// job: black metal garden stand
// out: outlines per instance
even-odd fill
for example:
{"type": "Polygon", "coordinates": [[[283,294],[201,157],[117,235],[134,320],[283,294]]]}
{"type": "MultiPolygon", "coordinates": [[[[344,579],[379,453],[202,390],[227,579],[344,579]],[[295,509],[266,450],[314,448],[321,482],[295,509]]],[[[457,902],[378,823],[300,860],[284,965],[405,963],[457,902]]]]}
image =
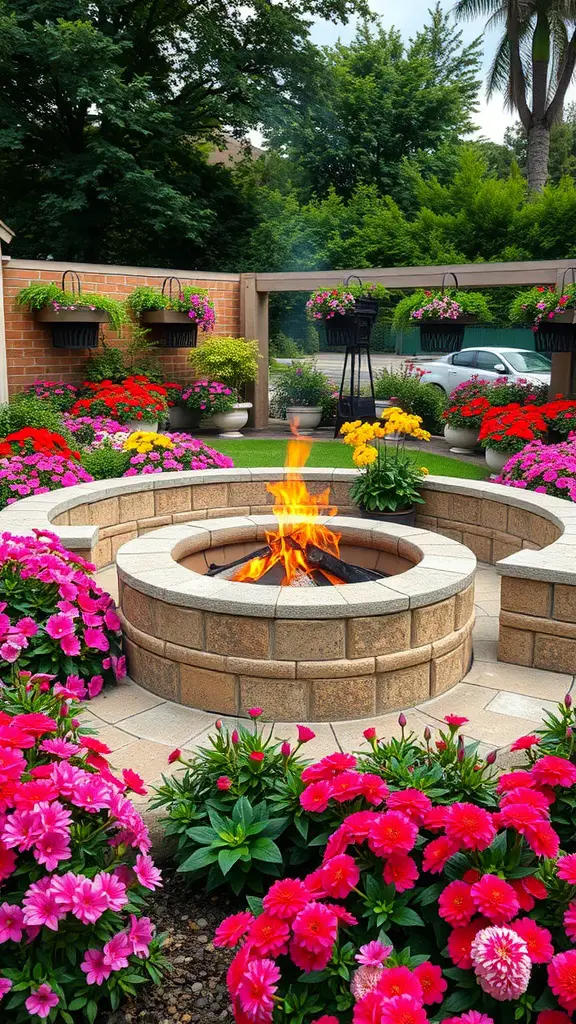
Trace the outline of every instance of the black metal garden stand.
{"type": "MultiPolygon", "coordinates": [[[[345,351],[345,358],[339,392],[334,436],[337,437],[343,423],[350,420],[372,420],[376,418],[374,383],[369,347],[372,330],[378,311],[377,300],[362,298],[357,299],[354,311],[325,320],[327,348],[331,351],[345,351]],[[368,370],[369,382],[369,394],[362,394],[362,382],[363,362],[368,370]]],[[[343,285],[347,286],[350,278],[347,278],[343,285]]]]}

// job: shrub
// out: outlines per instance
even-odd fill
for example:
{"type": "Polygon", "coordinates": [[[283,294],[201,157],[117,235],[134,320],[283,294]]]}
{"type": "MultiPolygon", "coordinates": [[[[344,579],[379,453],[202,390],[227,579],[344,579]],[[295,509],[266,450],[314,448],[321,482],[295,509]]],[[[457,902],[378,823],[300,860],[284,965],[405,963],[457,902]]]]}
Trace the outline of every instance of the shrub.
{"type": "Polygon", "coordinates": [[[110,381],[118,385],[127,377],[125,355],[124,351],[116,347],[103,344],[101,350],[90,355],[85,367],[85,379],[92,383],[100,383],[104,381],[110,381]]]}
{"type": "Polygon", "coordinates": [[[75,416],[101,416],[113,418],[123,424],[133,420],[164,419],[167,409],[167,398],[165,390],[159,385],[151,383],[146,377],[128,377],[119,386],[106,381],[96,384],[88,383],[86,386],[90,396],[77,400],[70,413],[75,416]]]}
{"type": "Polygon", "coordinates": [[[425,383],[424,379],[426,372],[418,369],[410,362],[406,362],[399,371],[392,371],[385,368],[375,375],[374,381],[376,398],[382,400],[393,399],[407,412],[421,417],[423,428],[433,434],[443,433],[443,413],[447,402],[442,390],[434,385],[425,383]]]}
{"type": "Polygon", "coordinates": [[[31,310],[39,310],[51,305],[55,310],[60,309],[70,310],[87,308],[103,310],[108,313],[111,324],[118,333],[129,321],[125,308],[121,302],[99,293],[76,293],[64,291],[53,282],[49,283],[38,281],[32,283],[17,294],[16,301],[18,305],[25,306],[31,310]]]}
{"type": "Polygon", "coordinates": [[[23,392],[26,395],[31,395],[46,401],[50,402],[55,409],[60,412],[64,412],[69,410],[76,400],[78,388],[74,385],[63,381],[54,381],[38,379],[23,392]]]}
{"type": "Polygon", "coordinates": [[[256,380],[258,375],[258,361],[261,357],[258,350],[257,342],[243,338],[225,337],[212,337],[205,340],[200,346],[190,352],[189,360],[195,374],[200,378],[221,382],[232,388],[240,395],[244,393],[245,385],[256,380]]]}
{"type": "Polygon", "coordinates": [[[270,356],[273,358],[302,358],[303,354],[302,350],[294,339],[289,337],[282,332],[278,332],[270,341],[270,356]]]}
{"type": "Polygon", "coordinates": [[[481,322],[488,323],[493,319],[489,303],[480,292],[468,292],[449,289],[444,292],[425,290],[420,289],[400,301],[396,307],[393,316],[393,326],[397,329],[413,326],[427,320],[456,320],[463,314],[473,315],[481,322]]]}
{"type": "MultiPolygon", "coordinates": [[[[130,454],[124,450],[115,448],[108,442],[104,442],[93,448],[86,450],[82,453],[82,464],[94,480],[112,479],[122,477],[130,465],[130,454]]],[[[124,439],[129,435],[123,434],[124,439]]]]}
{"type": "Polygon", "coordinates": [[[18,393],[13,397],[8,405],[0,406],[0,437],[4,437],[8,434],[26,428],[44,429],[56,433],[63,433],[63,422],[62,417],[52,404],[33,395],[18,393]]]}
{"type": "MultiPolygon", "coordinates": [[[[76,459],[69,459],[57,454],[32,453],[4,458],[0,458],[0,509],[10,505],[27,496],[44,493],[64,487],[74,486],[84,482],[89,482],[94,478],[86,468],[79,464],[76,459]]],[[[2,448],[0,443],[0,454],[2,448]]]]}
{"type": "Polygon", "coordinates": [[[87,687],[90,696],[94,696],[105,683],[125,676],[125,660],[121,653],[121,637],[120,624],[112,598],[95,583],[90,574],[94,567],[79,556],[65,550],[55,535],[36,530],[33,537],[3,533],[0,545],[0,604],[4,605],[0,619],[0,655],[10,671],[26,669],[35,673],[48,673],[50,678],[59,676],[77,678],[77,686],[84,696],[87,687]]]}
{"type": "Polygon", "coordinates": [[[531,382],[520,378],[511,381],[508,377],[499,377],[491,384],[488,395],[492,406],[501,406],[513,403],[524,405],[542,405],[547,402],[548,392],[548,384],[531,382]]]}
{"type": "Polygon", "coordinates": [[[263,709],[255,708],[248,712],[254,722],[251,728],[240,726],[231,732],[219,721],[209,747],[200,747],[188,761],[178,749],[168,758],[172,762],[179,760],[187,769],[182,777],[164,778],[153,805],[167,809],[164,825],[166,837],[178,837],[176,857],[179,872],[186,873],[193,882],[205,880],[208,891],[227,885],[236,895],[244,889],[261,894],[267,877],[278,877],[308,860],[312,854],[307,848],[313,836],[308,817],[298,800],[304,786],[299,778],[304,764],[299,753],[301,746],[315,736],[307,727],[298,726],[299,740],[294,750],[286,743],[272,742],[272,726],[268,736],[256,725],[263,709]]]}
{"type": "Polygon", "coordinates": [[[146,825],[126,795],[127,791],[145,792],[139,775],[126,769],[119,780],[111,774],[107,761],[108,747],[85,732],[78,720],[82,714],[74,691],[59,683],[46,693],[44,678],[24,672],[14,678],[13,686],[0,690],[0,799],[3,812],[0,821],[0,940],[3,944],[0,971],[1,1018],[6,1024],[46,1018],[53,1024],[73,1024],[85,1020],[93,1024],[99,1009],[116,1009],[125,996],[134,996],[142,982],[160,981],[166,965],[151,921],[144,914],[147,893],[161,884],[160,875],[149,855],[150,842],[146,825]]]}
{"type": "Polygon", "coordinates": [[[480,441],[484,449],[488,447],[497,451],[513,454],[521,451],[525,446],[529,442],[542,437],[546,433],[547,425],[540,407],[530,405],[522,406],[517,403],[513,403],[502,407],[495,407],[488,410],[484,416],[479,434],[480,441]]]}
{"type": "Polygon", "coordinates": [[[321,370],[317,369],[313,362],[301,361],[289,367],[283,368],[277,380],[271,405],[272,414],[285,418],[287,408],[293,406],[322,406],[333,401],[334,393],[334,386],[321,370]]]}
{"type": "Polygon", "coordinates": [[[460,1024],[491,1024],[538,1016],[539,1024],[567,1024],[576,1005],[574,868],[569,857],[559,857],[559,837],[550,822],[550,802],[576,785],[576,767],[561,758],[538,762],[526,772],[513,772],[499,778],[497,813],[465,800],[439,805],[417,785],[390,791],[381,778],[359,771],[355,756],[337,752],[304,769],[301,803],[311,816],[331,820],[320,867],[301,880],[286,878],[273,883],[261,902],[251,899],[250,911],[228,917],[216,931],[215,946],[241,946],[228,973],[228,985],[237,1024],[280,1022],[313,1024],[424,1024],[429,1019],[460,1024]]]}
{"type": "Polygon", "coordinates": [[[572,501],[576,501],[576,438],[555,445],[547,445],[538,440],[529,443],[520,451],[513,455],[504,467],[496,482],[509,486],[531,490],[572,501]]]}

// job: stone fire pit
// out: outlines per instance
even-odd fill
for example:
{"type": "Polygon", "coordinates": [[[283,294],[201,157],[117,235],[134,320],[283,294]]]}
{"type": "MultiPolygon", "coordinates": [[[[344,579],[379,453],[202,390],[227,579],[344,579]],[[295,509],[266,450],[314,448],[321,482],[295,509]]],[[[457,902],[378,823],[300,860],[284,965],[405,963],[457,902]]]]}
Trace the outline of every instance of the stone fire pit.
{"type": "Polygon", "coordinates": [[[354,719],[416,704],[459,683],[471,665],[476,557],[466,546],[426,530],[342,516],[319,518],[342,536],[340,553],[348,562],[392,574],[386,579],[334,587],[305,589],[240,583],[204,575],[212,562],[223,565],[260,548],[267,532],[278,525],[274,516],[258,515],[199,521],[157,529],[123,545],[117,555],[121,611],[131,678],[165,699],[225,715],[243,715],[253,706],[265,706],[268,717],[281,721],[329,721],[354,719]]]}

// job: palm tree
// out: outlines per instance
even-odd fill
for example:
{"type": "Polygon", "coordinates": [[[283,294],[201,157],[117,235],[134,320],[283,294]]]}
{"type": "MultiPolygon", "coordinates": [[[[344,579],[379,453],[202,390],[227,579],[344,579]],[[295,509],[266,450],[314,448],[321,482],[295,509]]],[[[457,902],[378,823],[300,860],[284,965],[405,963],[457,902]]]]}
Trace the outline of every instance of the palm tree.
{"type": "Polygon", "coordinates": [[[576,60],[576,0],[457,0],[454,13],[461,18],[488,15],[487,27],[498,25],[504,28],[490,71],[488,81],[488,97],[496,91],[504,92],[508,109],[516,110],[527,133],[527,168],[529,188],[540,191],[547,181],[551,126],[561,119],[566,93],[574,75],[576,60]]]}

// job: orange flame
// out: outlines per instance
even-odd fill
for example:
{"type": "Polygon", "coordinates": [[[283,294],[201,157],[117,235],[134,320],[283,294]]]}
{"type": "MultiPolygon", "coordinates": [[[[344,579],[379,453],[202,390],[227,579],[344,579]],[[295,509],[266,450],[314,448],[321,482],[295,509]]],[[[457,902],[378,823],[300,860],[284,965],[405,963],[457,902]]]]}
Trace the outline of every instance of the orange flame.
{"type": "MultiPolygon", "coordinates": [[[[340,536],[318,521],[321,516],[335,516],[338,510],[329,504],[330,486],[318,495],[311,495],[299,471],[306,463],[312,447],[312,441],[297,435],[297,423],[293,429],[296,437],[288,443],[286,463],[287,474],[284,480],[267,484],[267,490],[275,497],[273,511],[278,523],[278,529],[274,532],[266,532],[266,540],[271,550],[268,556],[254,558],[239,568],[233,579],[240,582],[253,582],[259,579],[277,563],[282,563],[285,574],[281,586],[290,585],[299,574],[315,571],[307,562],[305,552],[307,545],[312,544],[338,557],[340,536]]],[[[341,581],[324,573],[336,585],[341,581]]]]}

